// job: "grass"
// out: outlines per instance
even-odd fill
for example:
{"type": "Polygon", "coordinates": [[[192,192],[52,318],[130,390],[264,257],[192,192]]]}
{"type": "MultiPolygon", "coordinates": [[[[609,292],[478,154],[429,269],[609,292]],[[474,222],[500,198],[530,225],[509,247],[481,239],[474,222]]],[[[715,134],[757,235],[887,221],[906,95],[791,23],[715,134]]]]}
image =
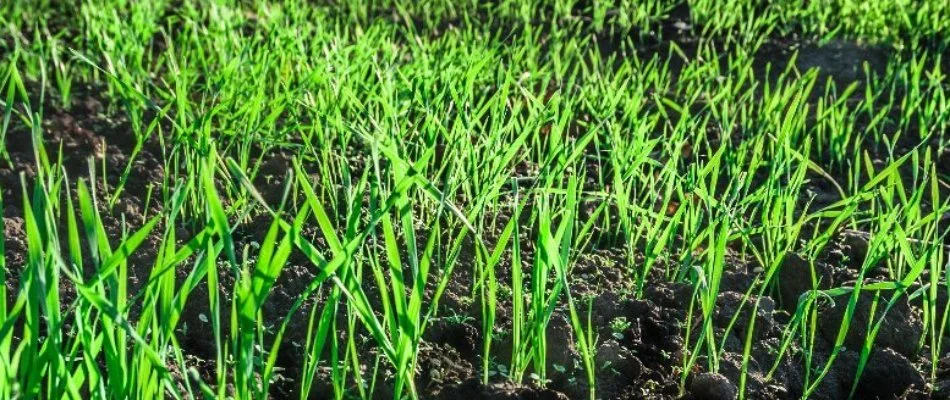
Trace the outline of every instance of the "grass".
{"type": "Polygon", "coordinates": [[[548,385],[566,367],[591,399],[603,398],[602,334],[593,300],[610,290],[650,301],[650,288],[675,281],[690,286],[681,357],[673,361],[683,394],[694,371],[721,372],[730,339],[741,342],[737,397],[754,398],[747,389],[757,332],[756,317],[766,296],[777,298],[789,256],[809,263],[811,287],[792,303],[769,378],[787,358],[802,363],[803,398],[818,392],[841,351],[858,351],[859,362],[849,393],[855,397],[884,320],[900,301],[919,308],[924,331],[915,340],[931,385],[947,346],[947,240],[950,211],[950,106],[946,73],[950,6],[946,1],[783,1],[655,0],[648,1],[346,2],[325,3],[218,0],[53,2],[33,0],[0,4],[0,142],[2,234],[0,272],[0,398],[425,398],[430,388],[420,387],[432,324],[452,311],[473,317],[479,333],[474,370],[479,382],[548,385]],[[868,236],[852,282],[826,286],[817,270],[842,232],[868,236]],[[605,249],[616,251],[624,274],[617,288],[586,288],[585,256],[605,249]],[[722,329],[716,323],[725,277],[744,264],[756,266],[742,290],[741,308],[722,329]],[[802,70],[796,60],[836,56],[815,46],[843,44],[886,54],[882,60],[829,61],[816,69],[802,70]],[[833,302],[846,307],[828,357],[815,357],[822,308],[833,302]],[[70,146],[83,135],[61,124],[64,115],[94,120],[104,153],[123,152],[120,159],[70,146]],[[553,317],[568,320],[572,366],[550,361],[566,350],[551,341],[553,317]],[[872,296],[869,327],[851,326],[864,296],[872,296]],[[867,333],[859,349],[846,348],[849,332],[861,328],[867,333]],[[102,103],[97,115],[77,115],[87,98],[102,103]],[[199,354],[191,336],[207,336],[210,353],[199,354]],[[155,158],[156,180],[143,175],[141,166],[155,158]],[[776,43],[794,43],[788,56],[775,50],[776,43]],[[288,371],[288,353],[298,362],[288,371]]]}

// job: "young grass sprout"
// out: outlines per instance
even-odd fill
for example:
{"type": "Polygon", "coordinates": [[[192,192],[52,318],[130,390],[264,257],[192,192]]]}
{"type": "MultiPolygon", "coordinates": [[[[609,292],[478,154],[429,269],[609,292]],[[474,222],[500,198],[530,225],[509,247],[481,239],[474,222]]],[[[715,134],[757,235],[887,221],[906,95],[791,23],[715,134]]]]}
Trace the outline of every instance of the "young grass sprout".
{"type": "Polygon", "coordinates": [[[82,2],[0,1],[0,399],[66,398],[279,399],[459,398],[475,392],[521,397],[616,398],[706,398],[711,391],[740,399],[946,397],[950,303],[950,99],[946,56],[950,43],[950,4],[943,0],[822,1],[628,0],[383,1],[83,0],[82,2]]]}

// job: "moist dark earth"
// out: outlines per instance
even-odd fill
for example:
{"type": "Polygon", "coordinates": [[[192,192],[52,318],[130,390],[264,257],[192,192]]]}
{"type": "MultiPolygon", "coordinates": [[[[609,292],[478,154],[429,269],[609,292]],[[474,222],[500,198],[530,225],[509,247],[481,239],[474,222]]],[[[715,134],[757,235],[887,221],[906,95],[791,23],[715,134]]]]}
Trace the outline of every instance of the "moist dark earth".
{"type": "MultiPolygon", "coordinates": [[[[588,252],[580,256],[572,272],[575,295],[592,301],[592,319],[599,339],[597,353],[597,396],[606,399],[732,399],[738,395],[747,328],[754,316],[755,326],[747,368],[746,399],[796,399],[804,394],[805,359],[803,350],[794,343],[776,364],[783,336],[802,294],[812,289],[808,263],[799,254],[787,254],[775,289],[760,296],[745,293],[759,275],[758,268],[733,249],[713,319],[715,333],[723,345],[719,373],[705,371],[706,360],[701,355],[692,371],[682,372],[684,346],[695,344],[697,337],[685,338],[685,331],[700,332],[700,318],[686,318],[695,294],[690,283],[662,283],[663,277],[652,278],[641,299],[636,299],[626,260],[611,240],[601,240],[588,252]],[[615,321],[627,322],[619,330],[615,321]]],[[[546,386],[508,384],[500,373],[492,377],[488,385],[481,384],[480,306],[469,299],[472,259],[463,255],[438,315],[425,332],[416,384],[425,399],[587,399],[588,391],[565,309],[558,310],[548,329],[549,365],[546,386]]],[[[156,140],[148,141],[132,159],[134,144],[127,119],[97,95],[96,87],[79,89],[68,112],[47,98],[43,125],[45,150],[54,158],[62,150],[64,166],[71,180],[89,176],[89,161],[106,166],[108,185],[96,180],[98,193],[112,193],[127,166],[131,173],[115,205],[99,204],[109,233],[121,232],[125,223],[134,229],[163,207],[149,192],[168,185],[163,169],[163,150],[156,140]]],[[[903,298],[887,313],[853,398],[907,399],[950,398],[950,357],[944,357],[936,367],[936,385],[928,386],[929,350],[919,349],[916,341],[922,333],[921,304],[903,298]]],[[[13,126],[6,141],[12,164],[0,166],[0,184],[4,201],[3,222],[8,273],[8,293],[14,293],[26,253],[20,179],[21,173],[29,183],[36,175],[33,143],[25,126],[13,126]]],[[[822,78],[845,82],[860,80],[863,75],[856,60],[865,61],[880,71],[889,55],[885,50],[842,40],[825,45],[777,38],[766,45],[758,61],[784,69],[792,51],[799,49],[798,68],[819,67],[822,78]]],[[[811,399],[848,398],[870,318],[872,298],[860,296],[845,346],[811,399]]],[[[849,285],[858,277],[868,239],[859,233],[843,233],[836,237],[815,264],[821,289],[849,285]]],[[[214,374],[214,344],[201,302],[208,297],[198,290],[182,318],[181,343],[190,363],[209,379],[214,374]]],[[[262,312],[278,322],[314,275],[303,256],[295,253],[262,312]]],[[[821,317],[812,352],[812,367],[821,366],[830,357],[847,302],[819,302],[821,317]]],[[[255,178],[256,184],[276,188],[290,164],[291,153],[276,149],[263,156],[262,168],[255,178]]],[[[276,382],[271,393],[276,398],[296,397],[293,379],[300,367],[294,345],[285,345],[278,362],[287,378],[276,382]]],[[[148,276],[160,238],[156,235],[132,256],[130,293],[134,293],[148,276]]],[[[261,216],[242,221],[234,235],[239,244],[263,238],[267,219],[261,216]]],[[[305,305],[291,324],[286,343],[302,342],[308,308],[320,299],[305,305]]],[[[510,359],[511,341],[502,336],[494,341],[493,355],[500,364],[510,359]]],[[[332,398],[327,371],[320,371],[315,398],[332,398]]],[[[510,304],[499,306],[498,331],[511,327],[510,304]]],[[[692,21],[674,18],[665,23],[679,31],[691,29],[692,21]]],[[[367,340],[359,340],[364,360],[372,360],[376,353],[367,340]]],[[[377,398],[392,398],[387,380],[377,387],[377,398]]],[[[499,281],[510,282],[510,262],[499,269],[499,281]]],[[[180,239],[187,240],[193,232],[187,225],[176,227],[180,239]]],[[[672,35],[688,48],[689,32],[672,35]]],[[[950,159],[943,153],[942,167],[950,174],[950,159]]],[[[222,283],[227,287],[234,279],[222,272],[222,283]]],[[[826,193],[829,189],[813,182],[815,192],[826,193]]],[[[67,286],[62,287],[67,302],[73,296],[67,286]]],[[[885,279],[872,271],[870,279],[885,279]]],[[[946,294],[937,308],[946,307],[946,294]]],[[[610,51],[610,44],[603,44],[601,51],[610,51]]]]}

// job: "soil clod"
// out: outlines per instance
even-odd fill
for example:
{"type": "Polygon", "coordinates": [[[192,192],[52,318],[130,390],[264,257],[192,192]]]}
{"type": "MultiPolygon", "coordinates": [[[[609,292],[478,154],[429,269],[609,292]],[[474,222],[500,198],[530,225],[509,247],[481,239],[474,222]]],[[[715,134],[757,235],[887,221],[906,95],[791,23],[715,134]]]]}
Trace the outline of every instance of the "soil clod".
{"type": "Polygon", "coordinates": [[[733,400],[737,398],[737,387],[728,378],[720,374],[714,373],[702,373],[694,376],[690,387],[691,395],[694,400],[733,400]]]}

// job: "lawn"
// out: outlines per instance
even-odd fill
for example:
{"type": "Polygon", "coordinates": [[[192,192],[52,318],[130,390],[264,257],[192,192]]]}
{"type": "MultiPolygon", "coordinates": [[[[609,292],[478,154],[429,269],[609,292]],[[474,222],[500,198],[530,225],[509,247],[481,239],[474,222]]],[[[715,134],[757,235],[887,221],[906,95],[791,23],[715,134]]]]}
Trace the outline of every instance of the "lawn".
{"type": "Polygon", "coordinates": [[[950,399],[950,3],[945,0],[76,0],[0,0],[0,399],[802,399],[950,399]]]}

